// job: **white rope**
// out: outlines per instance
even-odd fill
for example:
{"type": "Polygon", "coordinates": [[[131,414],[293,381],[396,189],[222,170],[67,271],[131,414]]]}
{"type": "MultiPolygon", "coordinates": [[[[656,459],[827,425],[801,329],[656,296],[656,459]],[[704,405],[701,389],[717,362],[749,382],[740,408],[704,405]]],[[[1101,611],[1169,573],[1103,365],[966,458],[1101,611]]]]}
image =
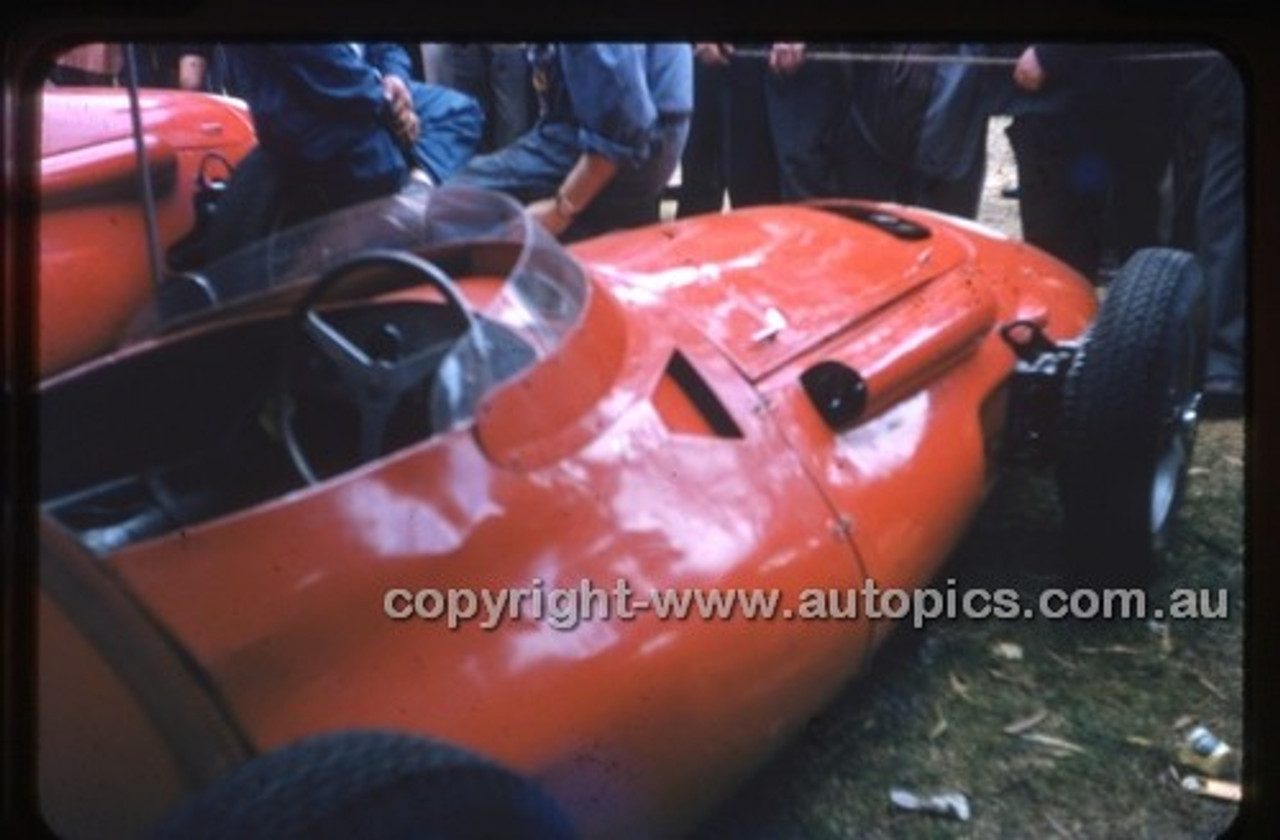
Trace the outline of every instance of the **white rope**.
{"type": "MultiPolygon", "coordinates": [[[[953,64],[977,66],[1014,67],[1018,59],[1014,57],[1000,57],[954,54],[930,54],[916,53],[902,54],[813,50],[806,49],[802,56],[805,61],[824,61],[848,63],[904,63],[927,64],[953,64]]],[[[1171,61],[1208,59],[1218,57],[1220,53],[1210,50],[1192,50],[1186,51],[1151,53],[1141,53],[1108,57],[1108,61],[1171,61]]],[[[737,57],[766,59],[770,57],[770,50],[735,48],[729,55],[730,59],[737,57]]]]}

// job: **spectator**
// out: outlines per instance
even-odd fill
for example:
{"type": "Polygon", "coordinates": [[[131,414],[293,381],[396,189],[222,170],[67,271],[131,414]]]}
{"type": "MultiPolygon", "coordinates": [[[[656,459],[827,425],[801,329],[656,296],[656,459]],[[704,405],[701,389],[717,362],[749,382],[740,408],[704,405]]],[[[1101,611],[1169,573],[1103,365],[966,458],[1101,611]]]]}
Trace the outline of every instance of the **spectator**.
{"type": "Polygon", "coordinates": [[[573,239],[658,220],[659,199],[678,162],[687,137],[692,106],[692,52],[685,44],[562,43],[533,46],[528,51],[541,104],[540,118],[532,128],[506,147],[473,159],[453,179],[455,183],[505,192],[528,204],[529,212],[555,235],[573,239]]]}
{"type": "Polygon", "coordinates": [[[531,69],[522,45],[493,43],[443,43],[424,45],[422,50],[424,70],[427,80],[459,90],[477,100],[485,113],[485,132],[479,147],[479,152],[489,152],[511,144],[535,123],[538,115],[536,94],[532,85],[531,69]]]}
{"type": "Polygon", "coordinates": [[[173,88],[195,91],[209,91],[208,81],[213,45],[188,43],[152,43],[136,45],[135,52],[138,64],[139,84],[144,87],[173,88]]]}
{"type": "Polygon", "coordinates": [[[992,86],[995,76],[990,67],[968,61],[989,57],[991,51],[983,44],[955,44],[946,48],[959,59],[954,62],[940,62],[933,65],[934,77],[922,121],[914,165],[916,175],[908,201],[948,213],[971,218],[977,218],[986,172],[988,123],[997,102],[992,86]]]}
{"type": "Polygon", "coordinates": [[[728,117],[727,84],[728,69],[725,62],[713,61],[707,53],[719,46],[699,44],[695,48],[693,67],[694,97],[690,128],[680,165],[681,173],[676,212],[678,218],[720,211],[724,206],[727,178],[727,121],[728,117]]]}
{"type": "Polygon", "coordinates": [[[915,204],[970,218],[977,216],[985,170],[987,122],[997,103],[986,69],[968,61],[986,54],[986,47],[973,44],[910,44],[859,46],[859,52],[870,52],[877,58],[864,62],[851,62],[847,71],[849,98],[847,116],[842,130],[837,170],[840,193],[853,197],[915,204]],[[956,61],[942,60],[954,54],[956,61]]]}
{"type": "Polygon", "coordinates": [[[1188,82],[1186,100],[1188,123],[1201,122],[1198,175],[1199,186],[1194,212],[1194,249],[1210,289],[1210,336],[1204,385],[1205,413],[1220,416],[1237,416],[1243,411],[1245,391],[1245,233],[1247,224],[1244,194],[1244,90],[1239,76],[1225,57],[1219,55],[1205,62],[1188,82]]]}
{"type": "Polygon", "coordinates": [[[836,67],[806,60],[807,45],[799,43],[774,43],[767,48],[767,56],[750,55],[730,44],[700,43],[695,46],[695,110],[689,143],[683,160],[677,215],[681,217],[720,210],[727,190],[730,204],[737,207],[826,196],[835,188],[831,176],[831,141],[842,99],[840,74],[836,67]]]}
{"type": "Polygon", "coordinates": [[[1130,44],[1033,44],[1022,51],[1012,77],[1024,96],[1017,101],[1008,134],[1018,166],[1020,208],[1025,238],[1069,263],[1087,277],[1101,283],[1106,258],[1121,264],[1135,248],[1159,243],[1159,186],[1172,156],[1172,105],[1180,80],[1168,63],[1141,60],[1154,48],[1130,44]]]}
{"type": "Polygon", "coordinates": [[[1138,247],[1169,244],[1195,252],[1209,288],[1210,336],[1203,387],[1206,414],[1236,415],[1243,410],[1245,370],[1245,237],[1243,89],[1234,69],[1222,55],[1200,61],[1160,60],[1155,52],[1178,52],[1178,46],[1118,45],[1034,45],[1021,53],[1013,80],[1025,91],[1057,95],[1059,104],[1042,115],[1019,112],[1009,133],[1018,159],[1025,238],[1065,258],[1079,269],[1096,271],[1106,247],[1117,265],[1138,247]],[[1160,184],[1171,169],[1177,186],[1172,225],[1166,224],[1160,184]],[[1101,183],[1089,186],[1088,205],[1076,203],[1081,173],[1096,176],[1101,183]],[[1054,207],[1064,201],[1077,210],[1074,222],[1054,207]]]}

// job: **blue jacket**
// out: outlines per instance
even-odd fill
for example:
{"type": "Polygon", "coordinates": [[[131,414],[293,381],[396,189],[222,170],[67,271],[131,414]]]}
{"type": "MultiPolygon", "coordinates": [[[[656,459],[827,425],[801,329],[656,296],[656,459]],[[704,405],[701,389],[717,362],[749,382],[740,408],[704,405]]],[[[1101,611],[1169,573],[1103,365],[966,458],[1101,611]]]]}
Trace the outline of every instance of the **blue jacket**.
{"type": "Polygon", "coordinates": [[[544,83],[545,121],[576,126],[580,149],[626,165],[639,166],[648,156],[652,138],[663,120],[688,118],[692,111],[692,48],[686,43],[562,43],[531,48],[531,58],[536,78],[544,83]]]}
{"type": "Polygon", "coordinates": [[[381,78],[387,73],[411,80],[411,64],[407,52],[397,44],[366,44],[363,57],[352,43],[323,44],[239,44],[226,46],[237,93],[248,102],[261,146],[268,155],[286,169],[346,185],[394,189],[405,181],[410,167],[389,126],[389,107],[383,93],[381,78]]]}

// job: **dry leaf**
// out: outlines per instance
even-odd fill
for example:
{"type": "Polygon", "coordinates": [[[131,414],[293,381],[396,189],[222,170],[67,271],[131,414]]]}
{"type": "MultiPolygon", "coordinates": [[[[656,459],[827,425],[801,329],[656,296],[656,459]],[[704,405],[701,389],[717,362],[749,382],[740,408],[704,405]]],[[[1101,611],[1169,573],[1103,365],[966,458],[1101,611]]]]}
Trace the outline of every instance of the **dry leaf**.
{"type": "Polygon", "coordinates": [[[929,739],[935,739],[945,732],[948,728],[949,724],[942,712],[941,708],[935,704],[935,712],[937,721],[928,734],[929,739]]]}
{"type": "Polygon", "coordinates": [[[1025,740],[1039,745],[1062,750],[1080,753],[1084,753],[1088,751],[1082,746],[1069,741],[1052,736],[1032,732],[1022,734],[1021,737],[1025,740]]]}
{"type": "Polygon", "coordinates": [[[1003,728],[1003,732],[1010,735],[1018,735],[1032,728],[1044,720],[1049,713],[1042,709],[1034,713],[1007,725],[1003,728]]]}
{"type": "Polygon", "coordinates": [[[1225,694],[1213,684],[1206,679],[1203,675],[1197,674],[1197,681],[1211,693],[1221,700],[1228,700],[1225,694]]]}
{"type": "Polygon", "coordinates": [[[1000,670],[992,668],[987,671],[995,678],[1029,690],[1035,690],[1037,687],[1033,679],[1029,677],[1018,675],[1007,674],[1000,670]]]}

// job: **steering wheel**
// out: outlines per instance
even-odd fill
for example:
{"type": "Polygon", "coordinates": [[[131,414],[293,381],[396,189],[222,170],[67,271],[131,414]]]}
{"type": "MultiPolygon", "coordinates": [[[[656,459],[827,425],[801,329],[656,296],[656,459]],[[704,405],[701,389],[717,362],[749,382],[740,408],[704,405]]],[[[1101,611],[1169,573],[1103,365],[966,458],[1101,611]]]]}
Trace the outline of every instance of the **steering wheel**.
{"type": "Polygon", "coordinates": [[[301,445],[294,423],[293,376],[305,343],[310,343],[330,361],[337,376],[337,393],[356,408],[359,418],[358,452],[360,464],[383,454],[383,443],[392,414],[404,395],[430,377],[453,342],[476,327],[476,317],[451,278],[434,263],[406,251],[371,250],[333,267],[320,277],[297,305],[291,317],[289,340],[284,352],[280,389],[276,403],[278,425],[294,467],[309,484],[320,481],[301,445]],[[383,322],[374,341],[358,341],[323,315],[319,307],[329,293],[343,282],[362,276],[369,288],[361,288],[363,298],[425,283],[437,289],[444,297],[446,331],[433,330],[429,336],[407,341],[395,323],[383,322]],[[384,347],[372,348],[368,345],[381,343],[384,347]]]}

